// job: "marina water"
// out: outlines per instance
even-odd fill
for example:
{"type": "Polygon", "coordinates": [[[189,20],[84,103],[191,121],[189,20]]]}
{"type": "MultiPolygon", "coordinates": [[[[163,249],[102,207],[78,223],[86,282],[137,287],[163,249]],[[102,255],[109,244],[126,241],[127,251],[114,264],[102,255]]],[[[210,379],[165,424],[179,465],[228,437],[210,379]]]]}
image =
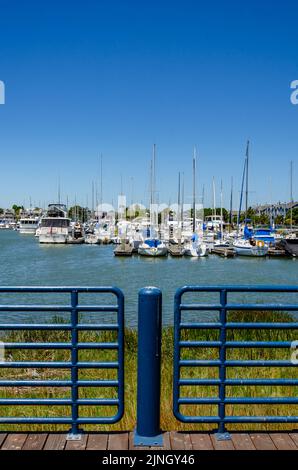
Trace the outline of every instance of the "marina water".
{"type": "MultiPolygon", "coordinates": [[[[296,285],[298,278],[298,260],[291,258],[261,258],[247,257],[225,258],[213,255],[203,258],[174,258],[170,256],[163,258],[151,258],[136,256],[128,258],[115,257],[113,253],[114,245],[43,245],[38,243],[38,238],[28,235],[23,235],[11,230],[0,230],[0,286],[97,286],[112,285],[121,288],[125,295],[126,326],[136,326],[138,293],[139,289],[145,286],[152,285],[159,287],[163,294],[163,317],[165,325],[173,322],[173,300],[176,289],[186,284],[207,285],[251,285],[255,284],[280,285],[296,285]]],[[[286,300],[283,294],[262,294],[263,301],[282,302],[297,301],[297,297],[286,300]]],[[[262,300],[254,294],[241,294],[233,295],[232,301],[260,302],[262,300]]],[[[39,294],[38,303],[61,303],[61,299],[39,294]]],[[[218,296],[203,294],[199,301],[218,302],[218,296]]],[[[201,313],[201,320],[213,320],[216,314],[208,311],[201,313]]],[[[15,321],[26,320],[27,313],[11,313],[15,321]]],[[[2,293],[0,303],[12,303],[12,297],[2,293]]],[[[30,313],[30,320],[40,321],[40,314],[30,313]]],[[[96,320],[96,313],[88,314],[86,320],[96,320]]],[[[37,301],[36,294],[31,294],[31,304],[37,301]]],[[[22,294],[18,294],[17,303],[23,303],[22,294]]],[[[1,313],[1,322],[5,321],[5,313],[1,313]]],[[[65,303],[69,304],[69,297],[64,297],[65,303]]],[[[86,302],[91,304],[91,295],[86,302]]],[[[43,313],[45,317],[53,314],[43,313]]]]}

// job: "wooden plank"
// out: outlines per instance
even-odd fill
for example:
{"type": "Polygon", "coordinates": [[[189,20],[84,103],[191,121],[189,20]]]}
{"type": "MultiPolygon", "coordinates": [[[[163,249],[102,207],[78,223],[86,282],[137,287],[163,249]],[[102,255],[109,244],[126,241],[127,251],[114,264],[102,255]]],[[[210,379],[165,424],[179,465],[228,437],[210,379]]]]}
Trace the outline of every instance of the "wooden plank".
{"type": "Polygon", "coordinates": [[[27,436],[27,434],[17,433],[13,433],[15,434],[8,434],[6,439],[3,444],[1,450],[21,450],[26,440],[27,436]]]}
{"type": "Polygon", "coordinates": [[[209,434],[195,433],[191,433],[190,436],[191,441],[193,450],[203,450],[201,451],[208,450],[214,450],[214,447],[211,439],[209,434]]]}
{"type": "Polygon", "coordinates": [[[233,444],[232,440],[217,440],[214,434],[210,436],[211,437],[212,443],[215,450],[235,450],[234,444],[233,444]]]}
{"type": "Polygon", "coordinates": [[[277,448],[279,450],[297,450],[297,448],[295,444],[288,434],[286,433],[270,433],[270,436],[274,444],[277,448]]]}
{"type": "Polygon", "coordinates": [[[86,450],[105,450],[107,449],[108,441],[108,434],[89,434],[86,450]]]}
{"type": "Polygon", "coordinates": [[[250,433],[250,436],[254,445],[257,450],[276,450],[276,448],[269,434],[267,433],[259,433],[253,434],[255,433],[250,433]]]}
{"type": "Polygon", "coordinates": [[[289,435],[295,444],[298,449],[298,433],[289,433],[289,435]]]}
{"type": "Polygon", "coordinates": [[[7,433],[0,433],[0,449],[1,447],[1,446],[5,440],[7,435],[7,433]]]}
{"type": "Polygon", "coordinates": [[[108,444],[108,450],[128,450],[129,445],[128,440],[129,442],[129,434],[127,433],[111,433],[110,435],[109,433],[108,444]]]}
{"type": "Polygon", "coordinates": [[[176,432],[172,432],[171,431],[170,436],[171,449],[176,450],[192,450],[192,445],[190,436],[188,433],[176,432]]]}
{"type": "Polygon", "coordinates": [[[85,450],[87,443],[88,435],[83,433],[80,440],[68,440],[66,443],[65,450],[85,450]]]}
{"type": "Polygon", "coordinates": [[[42,450],[44,445],[47,438],[47,434],[43,434],[31,433],[33,434],[28,434],[27,438],[22,448],[22,450],[42,450]]]}
{"type": "Polygon", "coordinates": [[[44,448],[44,450],[64,450],[67,441],[66,440],[66,434],[62,434],[54,433],[48,435],[44,448]]]}
{"type": "Polygon", "coordinates": [[[236,450],[256,450],[256,449],[248,433],[233,433],[231,435],[234,446],[236,450]]]}

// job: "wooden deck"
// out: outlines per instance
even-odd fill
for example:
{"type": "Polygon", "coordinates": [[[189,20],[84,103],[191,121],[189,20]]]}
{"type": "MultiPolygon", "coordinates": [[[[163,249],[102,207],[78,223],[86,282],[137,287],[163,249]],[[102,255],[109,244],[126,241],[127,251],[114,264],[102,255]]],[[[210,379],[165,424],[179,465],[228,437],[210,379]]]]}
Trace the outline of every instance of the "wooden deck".
{"type": "Polygon", "coordinates": [[[298,450],[298,432],[286,433],[231,433],[232,440],[226,441],[216,441],[214,434],[200,433],[191,433],[169,432],[164,433],[164,448],[134,447],[133,442],[133,433],[124,432],[122,433],[105,433],[83,434],[82,439],[78,441],[66,441],[66,434],[58,433],[0,433],[0,450],[112,450],[139,450],[146,449],[157,450],[161,449],[168,450],[245,450],[298,450]]]}

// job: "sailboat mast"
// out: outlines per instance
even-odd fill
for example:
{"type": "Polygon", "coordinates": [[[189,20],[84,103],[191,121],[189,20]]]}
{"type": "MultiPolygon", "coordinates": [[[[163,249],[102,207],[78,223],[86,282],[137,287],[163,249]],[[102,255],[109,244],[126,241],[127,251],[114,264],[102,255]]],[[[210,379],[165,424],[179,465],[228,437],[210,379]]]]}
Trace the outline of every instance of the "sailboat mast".
{"type": "Polygon", "coordinates": [[[183,226],[184,210],[184,171],[182,174],[182,180],[181,203],[181,231],[183,230],[183,226]]]}
{"type": "Polygon", "coordinates": [[[292,231],[293,225],[293,161],[291,161],[290,164],[290,205],[291,203],[290,212],[290,225],[292,231]]]}
{"type": "Polygon", "coordinates": [[[215,179],[214,176],[212,180],[213,196],[213,220],[215,220],[216,212],[216,201],[215,184],[215,179]]]}
{"type": "Polygon", "coordinates": [[[221,221],[221,238],[223,238],[223,184],[221,179],[221,191],[220,195],[221,207],[220,211],[221,221]]]}
{"type": "Polygon", "coordinates": [[[249,181],[248,176],[248,172],[249,154],[249,140],[247,141],[246,154],[246,187],[245,204],[245,225],[247,225],[247,221],[248,209],[248,185],[249,181]]]}
{"type": "Polygon", "coordinates": [[[193,232],[195,232],[196,228],[196,147],[194,147],[193,160],[193,232]]]}
{"type": "Polygon", "coordinates": [[[181,174],[179,171],[178,176],[178,200],[177,217],[177,224],[179,230],[180,213],[181,197],[181,174]]]}
{"type": "Polygon", "coordinates": [[[233,177],[231,177],[231,186],[230,203],[230,213],[229,222],[231,226],[232,223],[232,218],[233,202],[233,177]]]}

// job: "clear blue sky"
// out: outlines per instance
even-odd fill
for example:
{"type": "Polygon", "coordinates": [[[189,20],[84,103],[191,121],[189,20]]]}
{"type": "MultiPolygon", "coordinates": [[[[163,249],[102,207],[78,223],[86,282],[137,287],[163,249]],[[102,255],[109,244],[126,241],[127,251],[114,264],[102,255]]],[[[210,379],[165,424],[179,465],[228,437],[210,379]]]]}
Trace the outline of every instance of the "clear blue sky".
{"type": "Polygon", "coordinates": [[[199,156],[199,193],[204,183],[207,207],[211,200],[211,179],[215,176],[218,195],[221,177],[224,184],[225,202],[228,206],[230,178],[234,177],[237,206],[246,140],[250,138],[252,143],[250,177],[251,203],[270,201],[284,200],[289,198],[289,161],[294,160],[294,195],[297,199],[298,155],[298,107],[290,103],[290,82],[298,78],[298,6],[296,1],[271,2],[267,1],[158,1],[90,0],[69,2],[65,0],[24,1],[0,0],[0,79],[6,84],[6,104],[0,106],[0,150],[1,170],[0,207],[10,206],[14,202],[28,205],[30,195],[34,204],[57,200],[57,185],[60,176],[62,197],[85,204],[88,197],[91,202],[91,183],[99,174],[98,154],[103,153],[104,185],[104,199],[109,202],[119,193],[122,173],[124,191],[130,196],[130,181],[134,177],[134,199],[145,202],[148,197],[149,161],[153,142],[157,144],[157,184],[160,201],[176,200],[177,172],[185,171],[187,197],[191,195],[191,160],[193,144],[197,145],[199,156]]]}

